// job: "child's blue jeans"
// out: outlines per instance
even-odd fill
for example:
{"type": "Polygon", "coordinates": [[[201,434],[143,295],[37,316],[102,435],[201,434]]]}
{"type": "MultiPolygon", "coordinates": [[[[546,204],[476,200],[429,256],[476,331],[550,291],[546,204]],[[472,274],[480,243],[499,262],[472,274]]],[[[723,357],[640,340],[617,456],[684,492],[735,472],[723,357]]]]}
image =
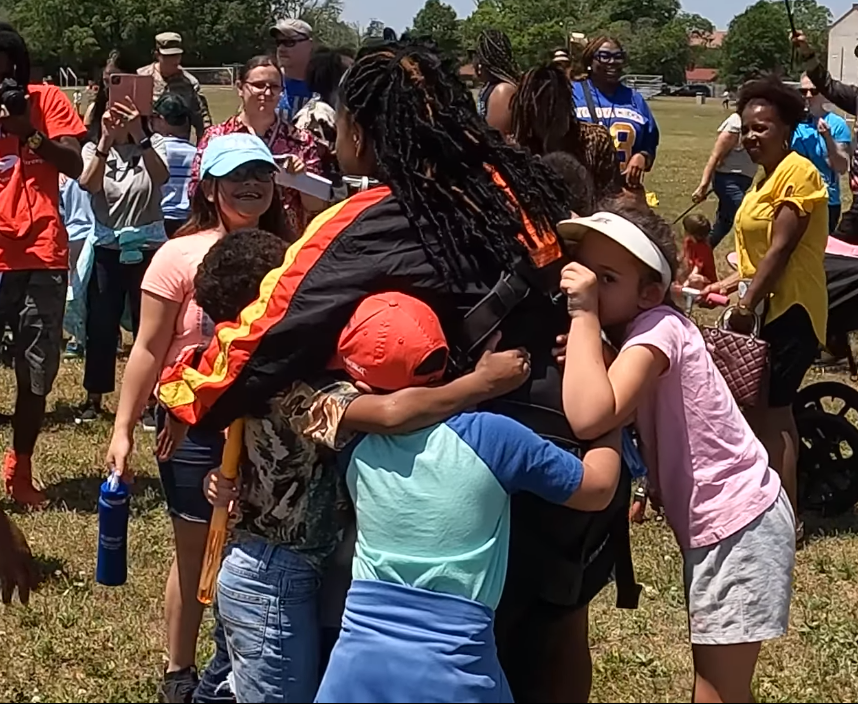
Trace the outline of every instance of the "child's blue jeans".
{"type": "Polygon", "coordinates": [[[319,574],[303,557],[283,546],[272,544],[260,538],[240,535],[227,549],[218,580],[218,608],[223,625],[233,670],[235,695],[238,702],[312,702],[319,682],[318,660],[319,656],[318,595],[320,584],[319,574]]]}

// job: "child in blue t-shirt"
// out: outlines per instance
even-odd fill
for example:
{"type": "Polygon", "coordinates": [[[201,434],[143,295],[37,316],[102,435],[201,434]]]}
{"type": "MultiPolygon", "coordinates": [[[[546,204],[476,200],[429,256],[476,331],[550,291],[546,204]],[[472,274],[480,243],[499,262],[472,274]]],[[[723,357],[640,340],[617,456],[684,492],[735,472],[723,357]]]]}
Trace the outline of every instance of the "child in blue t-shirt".
{"type": "MultiPolygon", "coordinates": [[[[513,701],[496,653],[492,624],[506,576],[511,493],[528,490],[549,501],[581,510],[602,510],[615,494],[620,472],[620,436],[617,432],[594,444],[581,461],[511,419],[488,413],[463,413],[420,431],[399,435],[365,435],[340,455],[358,520],[352,585],[347,598],[342,630],[317,696],[317,702],[465,701],[472,702],[513,701]]],[[[396,292],[365,298],[341,336],[336,361],[364,392],[393,392],[404,388],[438,384],[447,367],[448,347],[436,315],[425,304],[396,292]]]]}

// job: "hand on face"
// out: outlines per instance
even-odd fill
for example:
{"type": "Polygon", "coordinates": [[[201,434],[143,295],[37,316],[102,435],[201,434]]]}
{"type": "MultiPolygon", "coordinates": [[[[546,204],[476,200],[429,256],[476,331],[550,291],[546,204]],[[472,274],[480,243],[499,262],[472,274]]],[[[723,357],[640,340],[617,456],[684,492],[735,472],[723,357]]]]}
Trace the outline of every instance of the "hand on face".
{"type": "Polygon", "coordinates": [[[572,262],[563,268],[560,285],[561,290],[567,297],[567,306],[571,317],[581,314],[598,314],[598,283],[595,273],[578,262],[572,262]]]}

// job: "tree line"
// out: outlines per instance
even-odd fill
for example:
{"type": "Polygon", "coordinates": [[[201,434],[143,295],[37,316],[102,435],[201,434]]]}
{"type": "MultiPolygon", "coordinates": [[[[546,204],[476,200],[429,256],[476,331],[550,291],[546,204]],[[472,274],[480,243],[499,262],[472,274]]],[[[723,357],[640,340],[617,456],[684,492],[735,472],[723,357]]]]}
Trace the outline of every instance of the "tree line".
{"type": "MultiPolygon", "coordinates": [[[[726,40],[720,49],[706,43],[716,28],[706,17],[681,11],[680,0],[477,0],[472,15],[460,19],[453,8],[441,0],[427,0],[407,31],[435,41],[441,48],[467,62],[481,30],[498,27],[510,36],[517,59],[523,69],[549,58],[555,49],[567,46],[571,33],[582,33],[589,38],[605,32],[622,40],[629,56],[630,72],[661,75],[669,84],[683,84],[686,69],[693,67],[716,68],[721,81],[733,86],[749,76],[773,70],[793,79],[800,73],[800,62],[792,59],[788,38],[789,24],[783,0],[760,0],[732,20],[726,40]]],[[[300,17],[313,25],[318,40],[330,46],[356,48],[367,39],[380,37],[384,27],[383,19],[373,20],[363,29],[342,19],[344,0],[158,0],[7,0],[0,0],[0,16],[12,22],[26,39],[36,62],[51,72],[60,66],[72,66],[77,72],[94,76],[114,47],[124,50],[131,60],[143,64],[151,59],[155,34],[169,29],[183,33],[187,65],[218,65],[241,63],[254,54],[272,49],[267,29],[279,17],[300,17]]],[[[824,57],[831,16],[828,9],[814,0],[792,0],[797,25],[803,27],[824,57]]]]}
{"type": "MultiPolygon", "coordinates": [[[[359,27],[342,20],[343,0],[176,0],[0,0],[0,17],[12,23],[26,40],[34,61],[51,73],[61,66],[72,66],[78,73],[95,77],[112,49],[121,49],[131,61],[141,65],[152,60],[155,35],[166,30],[182,33],[185,49],[184,63],[190,66],[217,66],[244,62],[253,55],[273,50],[268,30],[278,17],[300,17],[311,23],[319,40],[327,45],[356,48],[362,39],[359,27]]],[[[377,24],[367,30],[378,31],[377,24]]]]}
{"type": "MultiPolygon", "coordinates": [[[[568,46],[568,37],[577,32],[591,38],[603,34],[616,36],[628,52],[630,73],[662,75],[671,84],[684,84],[686,68],[717,68],[720,80],[733,87],[749,77],[773,71],[789,78],[797,78],[801,71],[800,61],[791,60],[790,25],[783,0],[760,0],[733,19],[722,47],[712,46],[711,41],[715,27],[706,17],[681,11],[679,0],[478,0],[472,15],[463,19],[457,18],[455,11],[441,0],[428,0],[414,18],[411,32],[431,38],[446,50],[465,58],[481,31],[487,28],[500,28],[510,37],[517,59],[523,69],[548,59],[555,49],[568,46]]],[[[827,34],[832,18],[829,9],[814,0],[791,0],[796,24],[805,30],[822,56],[826,56],[827,34]]]]}

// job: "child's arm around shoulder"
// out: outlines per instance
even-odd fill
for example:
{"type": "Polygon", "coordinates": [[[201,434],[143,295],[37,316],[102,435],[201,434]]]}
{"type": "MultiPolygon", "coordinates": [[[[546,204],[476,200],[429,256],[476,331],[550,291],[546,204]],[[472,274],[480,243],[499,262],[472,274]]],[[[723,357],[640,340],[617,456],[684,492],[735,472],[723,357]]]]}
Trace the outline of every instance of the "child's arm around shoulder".
{"type": "Polygon", "coordinates": [[[563,403],[565,414],[576,436],[583,440],[596,439],[623,425],[632,415],[643,397],[669,365],[669,359],[661,347],[643,341],[624,348],[610,367],[606,367],[603,355],[595,274],[579,264],[573,263],[564,269],[561,287],[569,298],[569,307],[572,320],[568,337],[563,382],[563,403]]]}
{"type": "Polygon", "coordinates": [[[350,431],[384,435],[409,433],[434,425],[483,402],[509,393],[525,382],[530,374],[529,356],[525,350],[518,348],[495,353],[494,349],[499,339],[496,335],[472,372],[441,386],[408,388],[389,394],[363,394],[351,401],[343,417],[343,428],[350,431]]]}
{"type": "Polygon", "coordinates": [[[490,413],[462,414],[446,423],[479,456],[509,494],[528,491],[550,502],[585,511],[599,511],[607,507],[615,495],[619,480],[621,463],[621,431],[616,430],[592,444],[582,460],[510,418],[490,413]]]}

